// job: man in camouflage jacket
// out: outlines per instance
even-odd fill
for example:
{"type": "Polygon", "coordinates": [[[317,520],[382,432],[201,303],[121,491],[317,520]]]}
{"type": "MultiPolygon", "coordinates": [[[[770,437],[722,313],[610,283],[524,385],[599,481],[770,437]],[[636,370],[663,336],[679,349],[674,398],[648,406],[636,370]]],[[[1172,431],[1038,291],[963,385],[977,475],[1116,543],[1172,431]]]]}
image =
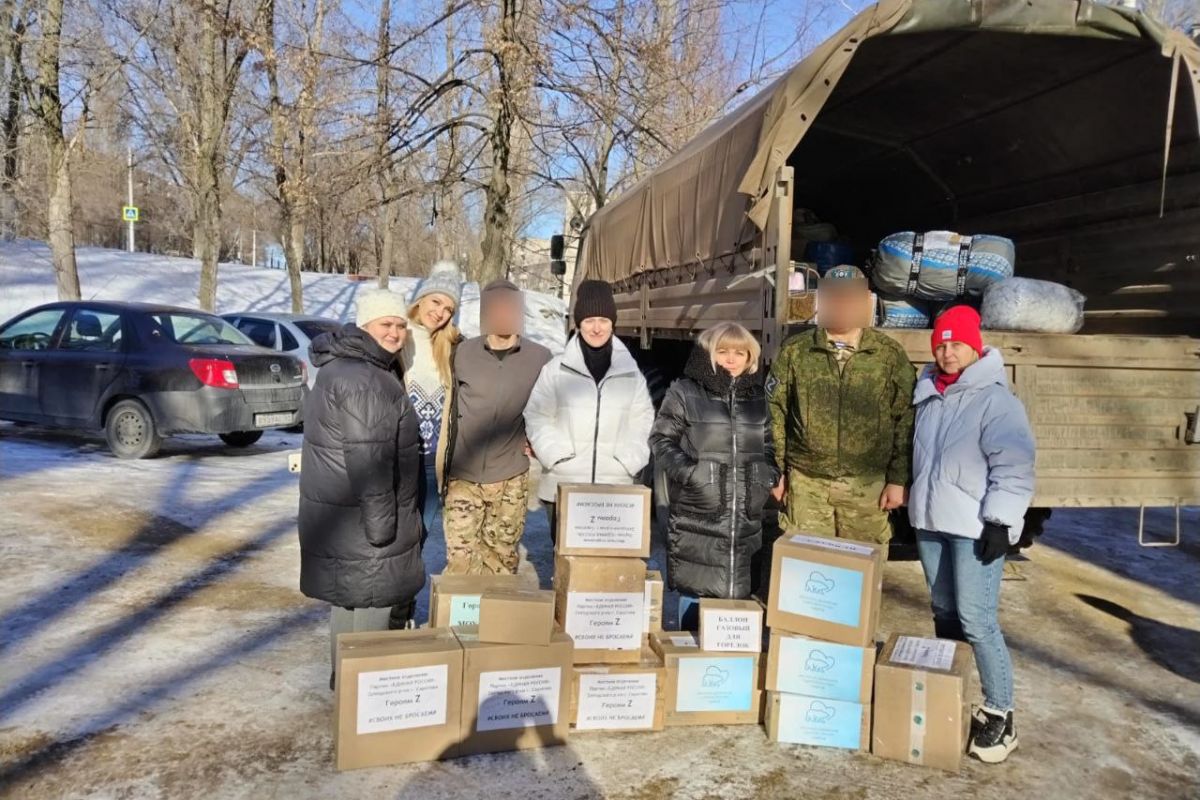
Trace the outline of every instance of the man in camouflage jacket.
{"type": "Polygon", "coordinates": [[[821,326],[788,339],[773,363],[767,385],[777,462],[786,479],[776,491],[776,499],[785,500],[782,528],[885,544],[892,537],[887,512],[904,504],[910,471],[915,370],[897,341],[865,325],[869,314],[869,288],[864,274],[855,266],[841,266],[831,269],[821,280],[819,302],[821,326]]]}

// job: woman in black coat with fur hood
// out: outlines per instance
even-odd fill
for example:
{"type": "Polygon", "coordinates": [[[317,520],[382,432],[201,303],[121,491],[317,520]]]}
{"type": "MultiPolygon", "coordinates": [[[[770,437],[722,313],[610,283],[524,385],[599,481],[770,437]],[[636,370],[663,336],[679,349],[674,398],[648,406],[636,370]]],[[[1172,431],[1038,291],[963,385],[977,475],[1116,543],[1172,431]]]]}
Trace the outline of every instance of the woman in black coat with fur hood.
{"type": "Polygon", "coordinates": [[[681,594],[680,617],[686,628],[691,620],[694,597],[742,598],[752,591],[752,560],[762,546],[763,507],[778,479],[766,397],[758,367],[760,347],[748,330],[734,323],[722,323],[702,333],[680,379],[669,388],[649,438],[657,467],[665,471],[669,481],[668,581],[681,594]]]}

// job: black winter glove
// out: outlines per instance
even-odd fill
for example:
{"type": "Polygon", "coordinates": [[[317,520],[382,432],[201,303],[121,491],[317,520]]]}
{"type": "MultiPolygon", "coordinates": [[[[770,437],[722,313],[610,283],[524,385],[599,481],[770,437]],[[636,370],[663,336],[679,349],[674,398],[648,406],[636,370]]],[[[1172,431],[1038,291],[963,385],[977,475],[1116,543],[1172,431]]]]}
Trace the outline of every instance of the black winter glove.
{"type": "Polygon", "coordinates": [[[981,549],[980,556],[982,563],[986,565],[1005,555],[1009,547],[1009,527],[991,522],[985,522],[981,538],[981,549]]]}

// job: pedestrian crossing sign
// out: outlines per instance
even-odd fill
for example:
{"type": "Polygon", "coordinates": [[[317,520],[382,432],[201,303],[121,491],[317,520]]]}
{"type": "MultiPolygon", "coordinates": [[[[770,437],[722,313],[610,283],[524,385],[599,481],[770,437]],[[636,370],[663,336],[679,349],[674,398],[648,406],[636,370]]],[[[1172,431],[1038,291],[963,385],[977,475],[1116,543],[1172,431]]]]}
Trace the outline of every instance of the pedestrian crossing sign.
{"type": "Polygon", "coordinates": [[[122,206],[122,219],[126,222],[139,222],[139,208],[132,206],[122,206]]]}

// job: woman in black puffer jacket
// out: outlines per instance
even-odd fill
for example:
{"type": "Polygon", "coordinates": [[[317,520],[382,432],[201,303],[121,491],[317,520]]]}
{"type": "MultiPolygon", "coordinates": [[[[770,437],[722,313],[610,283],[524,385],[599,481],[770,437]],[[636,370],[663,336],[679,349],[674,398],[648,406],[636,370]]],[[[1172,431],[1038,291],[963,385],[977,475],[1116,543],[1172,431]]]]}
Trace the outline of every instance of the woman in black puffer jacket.
{"type": "MultiPolygon", "coordinates": [[[[750,333],[735,323],[723,323],[703,333],[686,366],[683,378],[674,383],[666,394],[650,438],[656,466],[666,472],[670,485],[668,576],[671,586],[687,597],[746,598],[752,590],[752,559],[762,546],[762,512],[770,492],[778,481],[765,392],[757,370],[760,348],[750,333]]],[[[686,624],[692,615],[683,611],[690,598],[681,598],[681,618],[686,624]]]]}
{"type": "Polygon", "coordinates": [[[344,632],[404,627],[411,620],[414,601],[426,578],[421,552],[422,522],[417,507],[420,449],[417,418],[407,395],[396,354],[408,333],[403,299],[384,289],[359,293],[357,323],[315,339],[309,352],[320,371],[305,406],[298,528],[301,554],[300,589],[305,595],[331,604],[331,657],[336,660],[336,635],[344,632]]]}

